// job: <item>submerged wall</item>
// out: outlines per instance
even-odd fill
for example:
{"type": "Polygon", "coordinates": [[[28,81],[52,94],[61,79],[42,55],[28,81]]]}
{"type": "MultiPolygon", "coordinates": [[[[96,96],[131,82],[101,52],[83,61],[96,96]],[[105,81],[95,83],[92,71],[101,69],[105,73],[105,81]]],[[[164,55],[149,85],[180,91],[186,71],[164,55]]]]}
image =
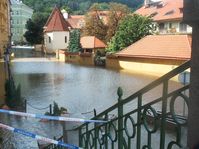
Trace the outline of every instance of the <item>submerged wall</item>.
{"type": "Polygon", "coordinates": [[[4,64],[3,62],[0,62],[0,104],[1,106],[4,102],[5,96],[5,88],[4,90],[5,79],[4,64]]]}
{"type": "Polygon", "coordinates": [[[161,76],[172,70],[178,66],[185,62],[185,60],[168,60],[154,59],[136,58],[119,58],[115,56],[108,56],[106,60],[106,67],[115,69],[124,70],[131,72],[136,72],[148,74],[156,76],[161,76]]]}

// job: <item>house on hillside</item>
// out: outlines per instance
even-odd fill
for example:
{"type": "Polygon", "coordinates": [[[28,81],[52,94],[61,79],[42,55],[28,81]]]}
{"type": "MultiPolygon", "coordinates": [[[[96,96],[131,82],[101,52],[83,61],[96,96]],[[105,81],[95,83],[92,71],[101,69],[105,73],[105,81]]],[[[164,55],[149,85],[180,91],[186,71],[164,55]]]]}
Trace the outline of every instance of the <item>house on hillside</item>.
{"type": "Polygon", "coordinates": [[[68,47],[70,35],[70,31],[71,27],[69,23],[65,20],[63,15],[59,9],[60,8],[55,7],[48,19],[46,24],[44,27],[44,47],[47,53],[54,53],[59,49],[65,49],[68,47]]]}
{"type": "Polygon", "coordinates": [[[62,15],[63,13],[64,18],[69,25],[70,25],[71,29],[80,29],[85,26],[85,16],[83,15],[72,15],[68,14],[68,12],[67,11],[63,9],[62,11],[61,9],[62,15]]]}
{"type": "MultiPolygon", "coordinates": [[[[61,10],[62,13],[67,23],[70,24],[72,30],[73,29],[82,29],[85,25],[85,15],[72,15],[68,14],[68,12],[63,9],[64,10],[61,10]]],[[[92,11],[88,13],[91,13],[89,14],[97,13],[100,19],[102,19],[105,24],[109,23],[108,22],[108,17],[109,11],[92,11]]]]}
{"type": "Polygon", "coordinates": [[[191,35],[169,35],[163,34],[165,35],[149,35],[145,37],[133,44],[121,51],[117,53],[113,56],[108,56],[107,58],[106,65],[108,68],[112,68],[129,70],[135,72],[141,72],[148,73],[159,76],[166,73],[170,71],[177,66],[181,64],[190,59],[191,55],[191,39],[192,41],[191,35]]]}
{"type": "Polygon", "coordinates": [[[145,0],[144,3],[144,5],[142,7],[135,11],[135,13],[145,16],[151,16],[154,21],[157,25],[157,32],[161,34],[182,33],[192,33],[192,28],[184,23],[182,22],[183,14],[183,0],[145,0]]]}
{"type": "MultiPolygon", "coordinates": [[[[85,37],[81,37],[80,41],[82,49],[82,51],[80,52],[73,53],[69,52],[65,52],[65,61],[68,62],[83,65],[96,65],[95,58],[96,55],[99,54],[98,52],[100,52],[101,55],[104,55],[105,53],[106,44],[102,41],[97,38],[98,37],[92,36],[83,36],[85,37]]],[[[63,57],[63,53],[58,54],[61,55],[58,57],[63,57]]]]}

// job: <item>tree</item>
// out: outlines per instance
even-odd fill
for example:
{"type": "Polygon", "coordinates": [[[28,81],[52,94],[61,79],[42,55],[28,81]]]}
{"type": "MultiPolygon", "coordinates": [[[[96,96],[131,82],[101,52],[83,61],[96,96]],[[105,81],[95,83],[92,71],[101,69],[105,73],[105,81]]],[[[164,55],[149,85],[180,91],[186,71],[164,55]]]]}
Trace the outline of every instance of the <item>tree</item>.
{"type": "Polygon", "coordinates": [[[69,52],[80,52],[81,51],[80,38],[80,31],[78,30],[72,30],[74,31],[70,32],[70,36],[69,47],[69,52]]]}
{"type": "Polygon", "coordinates": [[[108,22],[107,24],[108,28],[106,37],[106,41],[108,41],[114,36],[117,29],[120,21],[130,13],[130,8],[129,10],[128,6],[122,4],[116,3],[110,3],[109,8],[110,8],[109,11],[108,18],[108,22]]]}
{"type": "Polygon", "coordinates": [[[61,11],[63,9],[69,14],[73,13],[72,12],[72,9],[66,5],[65,5],[61,7],[61,11]]]}
{"type": "Polygon", "coordinates": [[[5,100],[8,107],[14,110],[25,110],[23,109],[24,107],[24,99],[21,95],[21,87],[19,84],[16,88],[15,83],[13,79],[8,79],[10,80],[6,80],[5,85],[5,92],[6,92],[5,96],[6,96],[5,100]]]}
{"type": "Polygon", "coordinates": [[[25,32],[24,36],[29,43],[33,45],[34,44],[41,44],[43,40],[43,28],[47,20],[48,16],[48,14],[46,13],[35,13],[32,18],[27,21],[26,27],[27,31],[25,32]]]}
{"type": "Polygon", "coordinates": [[[103,21],[100,17],[97,10],[96,11],[92,11],[87,14],[85,18],[85,25],[83,29],[83,35],[86,36],[94,36],[103,41],[105,41],[106,34],[107,30],[107,26],[105,25],[103,21]]]}
{"type": "Polygon", "coordinates": [[[108,44],[108,46],[106,50],[111,52],[115,52],[123,49],[135,42],[147,35],[151,34],[155,31],[155,27],[153,23],[152,24],[152,19],[151,19],[148,17],[143,16],[135,14],[133,15],[129,15],[124,18],[120,23],[117,31],[116,32],[115,36],[113,36],[113,37],[108,44]]]}

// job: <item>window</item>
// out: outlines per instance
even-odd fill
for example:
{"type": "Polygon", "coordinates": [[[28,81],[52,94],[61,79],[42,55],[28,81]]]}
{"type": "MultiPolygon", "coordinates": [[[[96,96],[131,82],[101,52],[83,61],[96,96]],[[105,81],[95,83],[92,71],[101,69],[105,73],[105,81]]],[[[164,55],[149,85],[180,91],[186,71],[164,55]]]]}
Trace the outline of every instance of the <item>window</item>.
{"type": "Polygon", "coordinates": [[[169,29],[171,29],[173,27],[171,22],[170,24],[169,22],[169,29]]]}
{"type": "Polygon", "coordinates": [[[164,23],[160,23],[159,26],[159,30],[162,31],[164,30],[164,23]]]}
{"type": "Polygon", "coordinates": [[[183,23],[180,23],[180,29],[179,27],[180,32],[187,32],[187,25],[183,23]]]}
{"type": "Polygon", "coordinates": [[[65,43],[67,43],[67,36],[65,36],[65,43]]]}
{"type": "Polygon", "coordinates": [[[174,13],[174,10],[170,10],[172,11],[168,11],[167,13],[164,14],[166,15],[170,15],[174,13]]]}
{"type": "Polygon", "coordinates": [[[150,17],[153,17],[157,15],[159,13],[155,12],[151,14],[150,17]]]}
{"type": "Polygon", "coordinates": [[[49,37],[49,43],[51,43],[51,37],[49,37]]]}

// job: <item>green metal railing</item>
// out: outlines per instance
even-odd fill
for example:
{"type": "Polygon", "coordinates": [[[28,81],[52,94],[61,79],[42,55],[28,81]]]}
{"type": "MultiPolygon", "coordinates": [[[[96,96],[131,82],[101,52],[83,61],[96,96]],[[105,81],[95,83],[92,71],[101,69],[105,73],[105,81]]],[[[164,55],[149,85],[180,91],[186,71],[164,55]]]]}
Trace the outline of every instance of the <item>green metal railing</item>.
{"type": "Polygon", "coordinates": [[[182,148],[186,146],[186,129],[188,108],[189,90],[189,85],[181,85],[175,81],[174,81],[179,74],[190,68],[190,60],[182,65],[156,80],[143,88],[132,95],[125,99],[122,98],[123,92],[121,88],[118,88],[117,95],[118,93],[118,103],[117,103],[103,112],[94,117],[93,119],[101,119],[109,121],[104,124],[98,124],[86,123],[77,128],[79,132],[79,146],[88,149],[149,149],[171,149],[175,147],[182,148]],[[181,107],[185,107],[186,103],[187,105],[186,112],[182,111],[181,107]],[[115,115],[115,118],[110,118],[110,115],[115,115]],[[154,90],[158,90],[155,93],[154,90]]]}

